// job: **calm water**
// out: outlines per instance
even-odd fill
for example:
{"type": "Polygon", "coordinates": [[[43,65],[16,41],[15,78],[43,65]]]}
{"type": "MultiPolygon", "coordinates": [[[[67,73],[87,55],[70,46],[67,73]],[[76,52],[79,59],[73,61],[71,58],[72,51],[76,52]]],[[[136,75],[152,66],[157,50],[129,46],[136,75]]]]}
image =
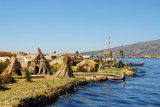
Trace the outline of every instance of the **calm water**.
{"type": "MultiPolygon", "coordinates": [[[[160,59],[144,59],[145,63],[144,67],[135,67],[137,68],[136,72],[137,76],[133,78],[129,78],[127,77],[125,82],[121,81],[108,81],[99,83],[99,82],[94,83],[87,86],[78,87],[75,93],[70,95],[67,95],[61,98],[55,103],[52,105],[46,106],[49,107],[53,107],[51,106],[60,107],[107,107],[105,106],[115,107],[119,106],[124,107],[147,107],[145,106],[154,107],[160,107],[160,59]]],[[[132,62],[138,61],[141,62],[141,60],[139,59],[125,59],[125,61],[132,62]]]]}

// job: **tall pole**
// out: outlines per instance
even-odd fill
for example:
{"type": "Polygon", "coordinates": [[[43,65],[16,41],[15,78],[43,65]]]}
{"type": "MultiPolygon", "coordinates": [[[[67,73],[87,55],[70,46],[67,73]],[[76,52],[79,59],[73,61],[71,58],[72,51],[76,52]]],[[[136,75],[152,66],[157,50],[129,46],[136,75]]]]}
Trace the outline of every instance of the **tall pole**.
{"type": "Polygon", "coordinates": [[[109,49],[109,43],[108,45],[108,51],[109,49]]]}
{"type": "Polygon", "coordinates": [[[109,50],[110,41],[110,37],[109,35],[109,39],[108,50],[109,50]]]}

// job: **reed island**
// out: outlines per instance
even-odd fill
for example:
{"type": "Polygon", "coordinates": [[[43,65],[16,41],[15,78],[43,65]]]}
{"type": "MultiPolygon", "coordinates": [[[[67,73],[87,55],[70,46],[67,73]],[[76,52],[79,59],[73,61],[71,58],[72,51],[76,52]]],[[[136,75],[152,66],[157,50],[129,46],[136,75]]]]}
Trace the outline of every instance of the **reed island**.
{"type": "Polygon", "coordinates": [[[55,52],[52,54],[43,54],[41,50],[38,47],[38,54],[34,55],[35,54],[30,54],[22,53],[6,55],[0,57],[0,106],[18,106],[16,107],[25,106],[40,106],[52,103],[56,101],[60,96],[65,95],[69,93],[73,93],[78,85],[79,86],[92,84],[94,82],[101,82],[109,80],[119,81],[125,81],[126,76],[130,76],[132,77],[136,76],[134,71],[137,70],[131,66],[143,66],[144,62],[142,63],[125,63],[123,59],[123,50],[119,50],[117,56],[112,56],[112,50],[105,50],[103,56],[95,57],[91,55],[86,56],[80,55],[77,50],[74,54],[69,54],[59,55],[55,52]]]}

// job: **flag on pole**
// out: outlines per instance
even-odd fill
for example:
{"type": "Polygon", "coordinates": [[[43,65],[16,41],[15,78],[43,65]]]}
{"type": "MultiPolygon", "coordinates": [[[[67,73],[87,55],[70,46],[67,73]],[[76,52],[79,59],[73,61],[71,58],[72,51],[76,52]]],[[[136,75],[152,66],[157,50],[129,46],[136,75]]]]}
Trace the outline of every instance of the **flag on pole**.
{"type": "Polygon", "coordinates": [[[110,35],[109,37],[109,46],[110,44],[110,35]]]}

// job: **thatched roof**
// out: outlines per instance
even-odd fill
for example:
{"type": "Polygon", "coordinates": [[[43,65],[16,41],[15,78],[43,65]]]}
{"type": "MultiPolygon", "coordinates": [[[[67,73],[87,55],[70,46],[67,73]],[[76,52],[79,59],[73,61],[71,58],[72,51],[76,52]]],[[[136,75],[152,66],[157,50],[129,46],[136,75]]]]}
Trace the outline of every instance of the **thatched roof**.
{"type": "Polygon", "coordinates": [[[26,62],[30,62],[34,59],[30,58],[24,58],[23,61],[26,62]]]}
{"type": "Polygon", "coordinates": [[[1,75],[8,75],[6,74],[11,75],[24,75],[24,74],[22,70],[21,64],[18,62],[16,57],[12,57],[10,65],[3,71],[1,75]]]}
{"type": "Polygon", "coordinates": [[[28,69],[30,67],[31,61],[25,62],[26,61],[21,61],[23,62],[20,62],[23,69],[28,69]]]}
{"type": "Polygon", "coordinates": [[[10,57],[0,57],[0,62],[10,62],[11,58],[10,60],[10,57]]]}
{"type": "Polygon", "coordinates": [[[36,56],[35,54],[29,54],[25,57],[34,59],[36,56]]]}
{"type": "Polygon", "coordinates": [[[59,65],[63,64],[63,60],[64,56],[57,58],[49,63],[50,66],[59,65]]]}
{"type": "Polygon", "coordinates": [[[99,64],[91,60],[87,59],[86,59],[81,62],[76,65],[79,66],[84,66],[82,65],[87,64],[89,66],[96,66],[94,65],[99,64]]]}
{"type": "Polygon", "coordinates": [[[38,47],[38,53],[32,61],[30,67],[29,68],[29,72],[32,74],[50,74],[50,68],[48,60],[46,60],[46,59],[43,54],[42,54],[40,49],[38,47]]]}
{"type": "Polygon", "coordinates": [[[86,59],[81,62],[77,64],[78,71],[79,71],[83,72],[83,71],[90,72],[98,72],[98,67],[99,67],[98,63],[95,62],[91,60],[86,59]],[[82,70],[82,71],[81,71],[81,70],[82,70]]]}
{"type": "Polygon", "coordinates": [[[49,55],[45,55],[47,56],[43,56],[50,62],[54,60],[49,56],[49,55]]]}
{"type": "Polygon", "coordinates": [[[66,56],[63,57],[63,63],[58,71],[54,74],[54,78],[70,78],[74,77],[73,73],[70,62],[71,62],[71,58],[70,57],[66,55],[66,56]]]}

